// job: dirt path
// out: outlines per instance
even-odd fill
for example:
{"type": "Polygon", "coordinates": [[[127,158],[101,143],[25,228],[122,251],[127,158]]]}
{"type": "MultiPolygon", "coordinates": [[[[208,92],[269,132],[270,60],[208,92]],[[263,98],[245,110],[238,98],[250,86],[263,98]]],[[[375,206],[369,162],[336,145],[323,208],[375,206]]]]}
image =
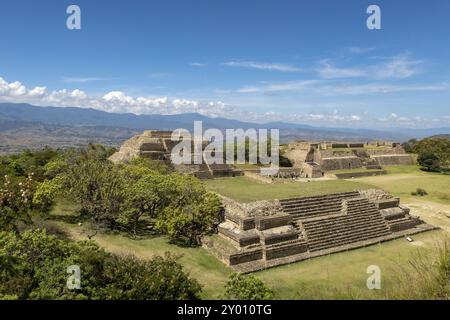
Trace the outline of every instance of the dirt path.
{"type": "Polygon", "coordinates": [[[411,214],[419,217],[426,222],[433,225],[437,226],[450,233],[450,205],[441,204],[434,202],[419,200],[409,200],[403,204],[411,209],[411,214]]]}

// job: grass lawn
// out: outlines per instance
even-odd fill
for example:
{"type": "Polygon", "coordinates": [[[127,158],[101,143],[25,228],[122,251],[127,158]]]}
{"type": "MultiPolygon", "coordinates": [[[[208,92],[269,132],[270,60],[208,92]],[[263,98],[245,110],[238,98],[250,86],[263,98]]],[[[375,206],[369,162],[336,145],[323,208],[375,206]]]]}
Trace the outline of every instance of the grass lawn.
{"type": "Polygon", "coordinates": [[[358,178],[353,180],[354,181],[374,186],[385,190],[402,199],[402,201],[419,200],[431,201],[444,204],[450,204],[450,175],[446,175],[438,173],[431,173],[422,171],[416,166],[390,166],[385,168],[388,170],[389,175],[358,178]],[[418,188],[425,189],[428,193],[428,195],[423,197],[410,195],[418,188]]]}
{"type": "MultiPolygon", "coordinates": [[[[383,298],[386,291],[395,288],[395,275],[401,265],[406,265],[409,259],[415,255],[420,250],[428,249],[443,236],[444,231],[435,231],[413,236],[415,242],[409,243],[403,239],[396,240],[356,250],[334,254],[253,273],[267,283],[274,291],[277,299],[321,299],[342,297],[342,292],[346,298],[350,291],[353,298],[368,299],[383,298]],[[382,272],[382,290],[374,291],[366,289],[366,281],[369,275],[365,272],[370,265],[376,265],[380,267],[382,272]]],[[[135,240],[119,235],[107,235],[103,234],[95,236],[94,240],[107,251],[120,254],[132,254],[143,259],[148,259],[155,255],[162,255],[166,252],[184,255],[179,260],[185,269],[203,285],[203,299],[220,299],[224,292],[224,286],[232,270],[226,266],[202,248],[183,248],[170,243],[165,237],[158,237],[141,240],[135,240]]],[[[83,239],[77,230],[78,226],[65,223],[58,221],[58,225],[70,231],[74,238],[83,239]]]]}
{"type": "Polygon", "coordinates": [[[335,193],[352,191],[356,189],[366,189],[371,187],[364,183],[346,180],[331,180],[323,181],[301,182],[289,181],[278,183],[269,184],[261,182],[245,177],[237,177],[233,178],[225,178],[209,180],[205,181],[208,189],[233,199],[240,202],[247,202],[270,199],[280,199],[304,196],[311,196],[331,193],[335,193]]]}

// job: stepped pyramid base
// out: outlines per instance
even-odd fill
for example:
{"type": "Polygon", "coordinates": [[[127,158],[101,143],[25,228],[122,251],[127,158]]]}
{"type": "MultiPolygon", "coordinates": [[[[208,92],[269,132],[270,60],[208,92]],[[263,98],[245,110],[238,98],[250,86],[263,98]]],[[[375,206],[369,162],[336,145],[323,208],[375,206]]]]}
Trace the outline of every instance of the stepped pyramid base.
{"type": "Polygon", "coordinates": [[[414,234],[437,229],[416,218],[409,215],[409,209],[400,205],[399,200],[380,190],[366,190],[312,197],[265,201],[241,204],[227,198],[223,198],[225,210],[225,222],[218,226],[219,235],[228,245],[219,246],[211,240],[204,245],[229,266],[240,272],[250,272],[337,252],[355,249],[414,234]]]}

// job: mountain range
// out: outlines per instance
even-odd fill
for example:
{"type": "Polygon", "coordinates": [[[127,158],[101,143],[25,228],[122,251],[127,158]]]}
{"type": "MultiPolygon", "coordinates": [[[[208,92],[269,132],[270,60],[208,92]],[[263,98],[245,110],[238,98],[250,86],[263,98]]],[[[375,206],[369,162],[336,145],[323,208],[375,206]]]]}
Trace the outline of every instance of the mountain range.
{"type": "Polygon", "coordinates": [[[26,104],[0,103],[0,152],[7,153],[16,152],[25,148],[38,148],[48,145],[55,147],[77,146],[92,141],[108,145],[117,146],[130,137],[144,130],[173,130],[179,128],[192,129],[194,121],[203,121],[203,129],[216,128],[221,130],[228,129],[244,129],[255,128],[280,129],[280,138],[282,143],[298,139],[315,140],[367,140],[380,139],[400,141],[405,141],[411,138],[421,138],[433,135],[450,134],[450,128],[415,129],[395,128],[382,130],[318,127],[302,124],[297,124],[282,122],[272,122],[261,124],[223,118],[212,118],[194,113],[171,115],[143,115],[111,113],[93,109],[69,107],[43,107],[26,104]]]}

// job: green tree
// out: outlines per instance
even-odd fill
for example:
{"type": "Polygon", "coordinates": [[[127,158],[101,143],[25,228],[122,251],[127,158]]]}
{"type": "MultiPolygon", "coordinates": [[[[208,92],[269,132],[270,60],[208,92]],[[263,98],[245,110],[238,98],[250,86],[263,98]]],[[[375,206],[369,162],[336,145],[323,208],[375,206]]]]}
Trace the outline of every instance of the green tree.
{"type": "Polygon", "coordinates": [[[191,176],[176,174],[172,174],[169,179],[164,180],[163,209],[157,216],[155,223],[156,228],[163,233],[168,234],[173,240],[181,240],[188,244],[199,244],[201,235],[213,230],[220,221],[221,203],[217,196],[207,191],[202,183],[197,179],[191,176]]]}
{"type": "Polygon", "coordinates": [[[29,214],[31,207],[35,185],[31,174],[25,179],[18,179],[12,180],[10,176],[5,175],[3,184],[0,188],[0,230],[14,230],[17,232],[19,222],[30,223],[31,219],[29,214]]]}
{"type": "Polygon", "coordinates": [[[201,287],[195,279],[190,278],[183,270],[181,265],[175,260],[178,258],[167,253],[165,257],[156,257],[151,260],[140,260],[133,256],[120,257],[114,256],[109,260],[105,267],[105,274],[109,283],[106,285],[105,292],[107,299],[146,300],[195,300],[199,299],[201,291],[201,287]]]}
{"type": "Polygon", "coordinates": [[[427,171],[435,171],[439,170],[440,166],[440,162],[438,156],[433,153],[427,152],[420,152],[417,159],[418,164],[425,168],[426,168],[427,171]]]}
{"type": "Polygon", "coordinates": [[[269,300],[273,299],[273,291],[264,284],[264,282],[257,278],[252,275],[245,275],[234,273],[230,277],[225,287],[226,291],[225,295],[227,299],[242,300],[269,300]]]}
{"type": "Polygon", "coordinates": [[[423,161],[428,160],[426,166],[428,168],[432,168],[434,162],[435,166],[438,162],[440,167],[447,167],[450,163],[450,139],[444,138],[434,137],[423,139],[417,143],[414,147],[414,152],[418,154],[418,161],[423,160],[423,161]]]}
{"type": "Polygon", "coordinates": [[[140,178],[137,182],[131,183],[125,192],[125,200],[122,205],[117,221],[122,225],[129,226],[134,236],[136,237],[140,219],[145,215],[150,218],[154,218],[161,207],[163,203],[165,190],[163,189],[166,185],[164,182],[164,176],[155,171],[143,170],[144,176],[140,178]]]}
{"type": "Polygon", "coordinates": [[[197,281],[189,277],[173,256],[157,257],[143,262],[133,257],[123,257],[107,253],[92,242],[82,241],[72,242],[59,239],[54,236],[47,235],[44,230],[35,230],[17,234],[10,232],[0,232],[0,298],[33,299],[135,299],[145,300],[150,299],[197,299],[201,292],[201,288],[197,281]],[[67,267],[77,265],[81,268],[81,288],[74,290],[67,287],[67,267]]]}

